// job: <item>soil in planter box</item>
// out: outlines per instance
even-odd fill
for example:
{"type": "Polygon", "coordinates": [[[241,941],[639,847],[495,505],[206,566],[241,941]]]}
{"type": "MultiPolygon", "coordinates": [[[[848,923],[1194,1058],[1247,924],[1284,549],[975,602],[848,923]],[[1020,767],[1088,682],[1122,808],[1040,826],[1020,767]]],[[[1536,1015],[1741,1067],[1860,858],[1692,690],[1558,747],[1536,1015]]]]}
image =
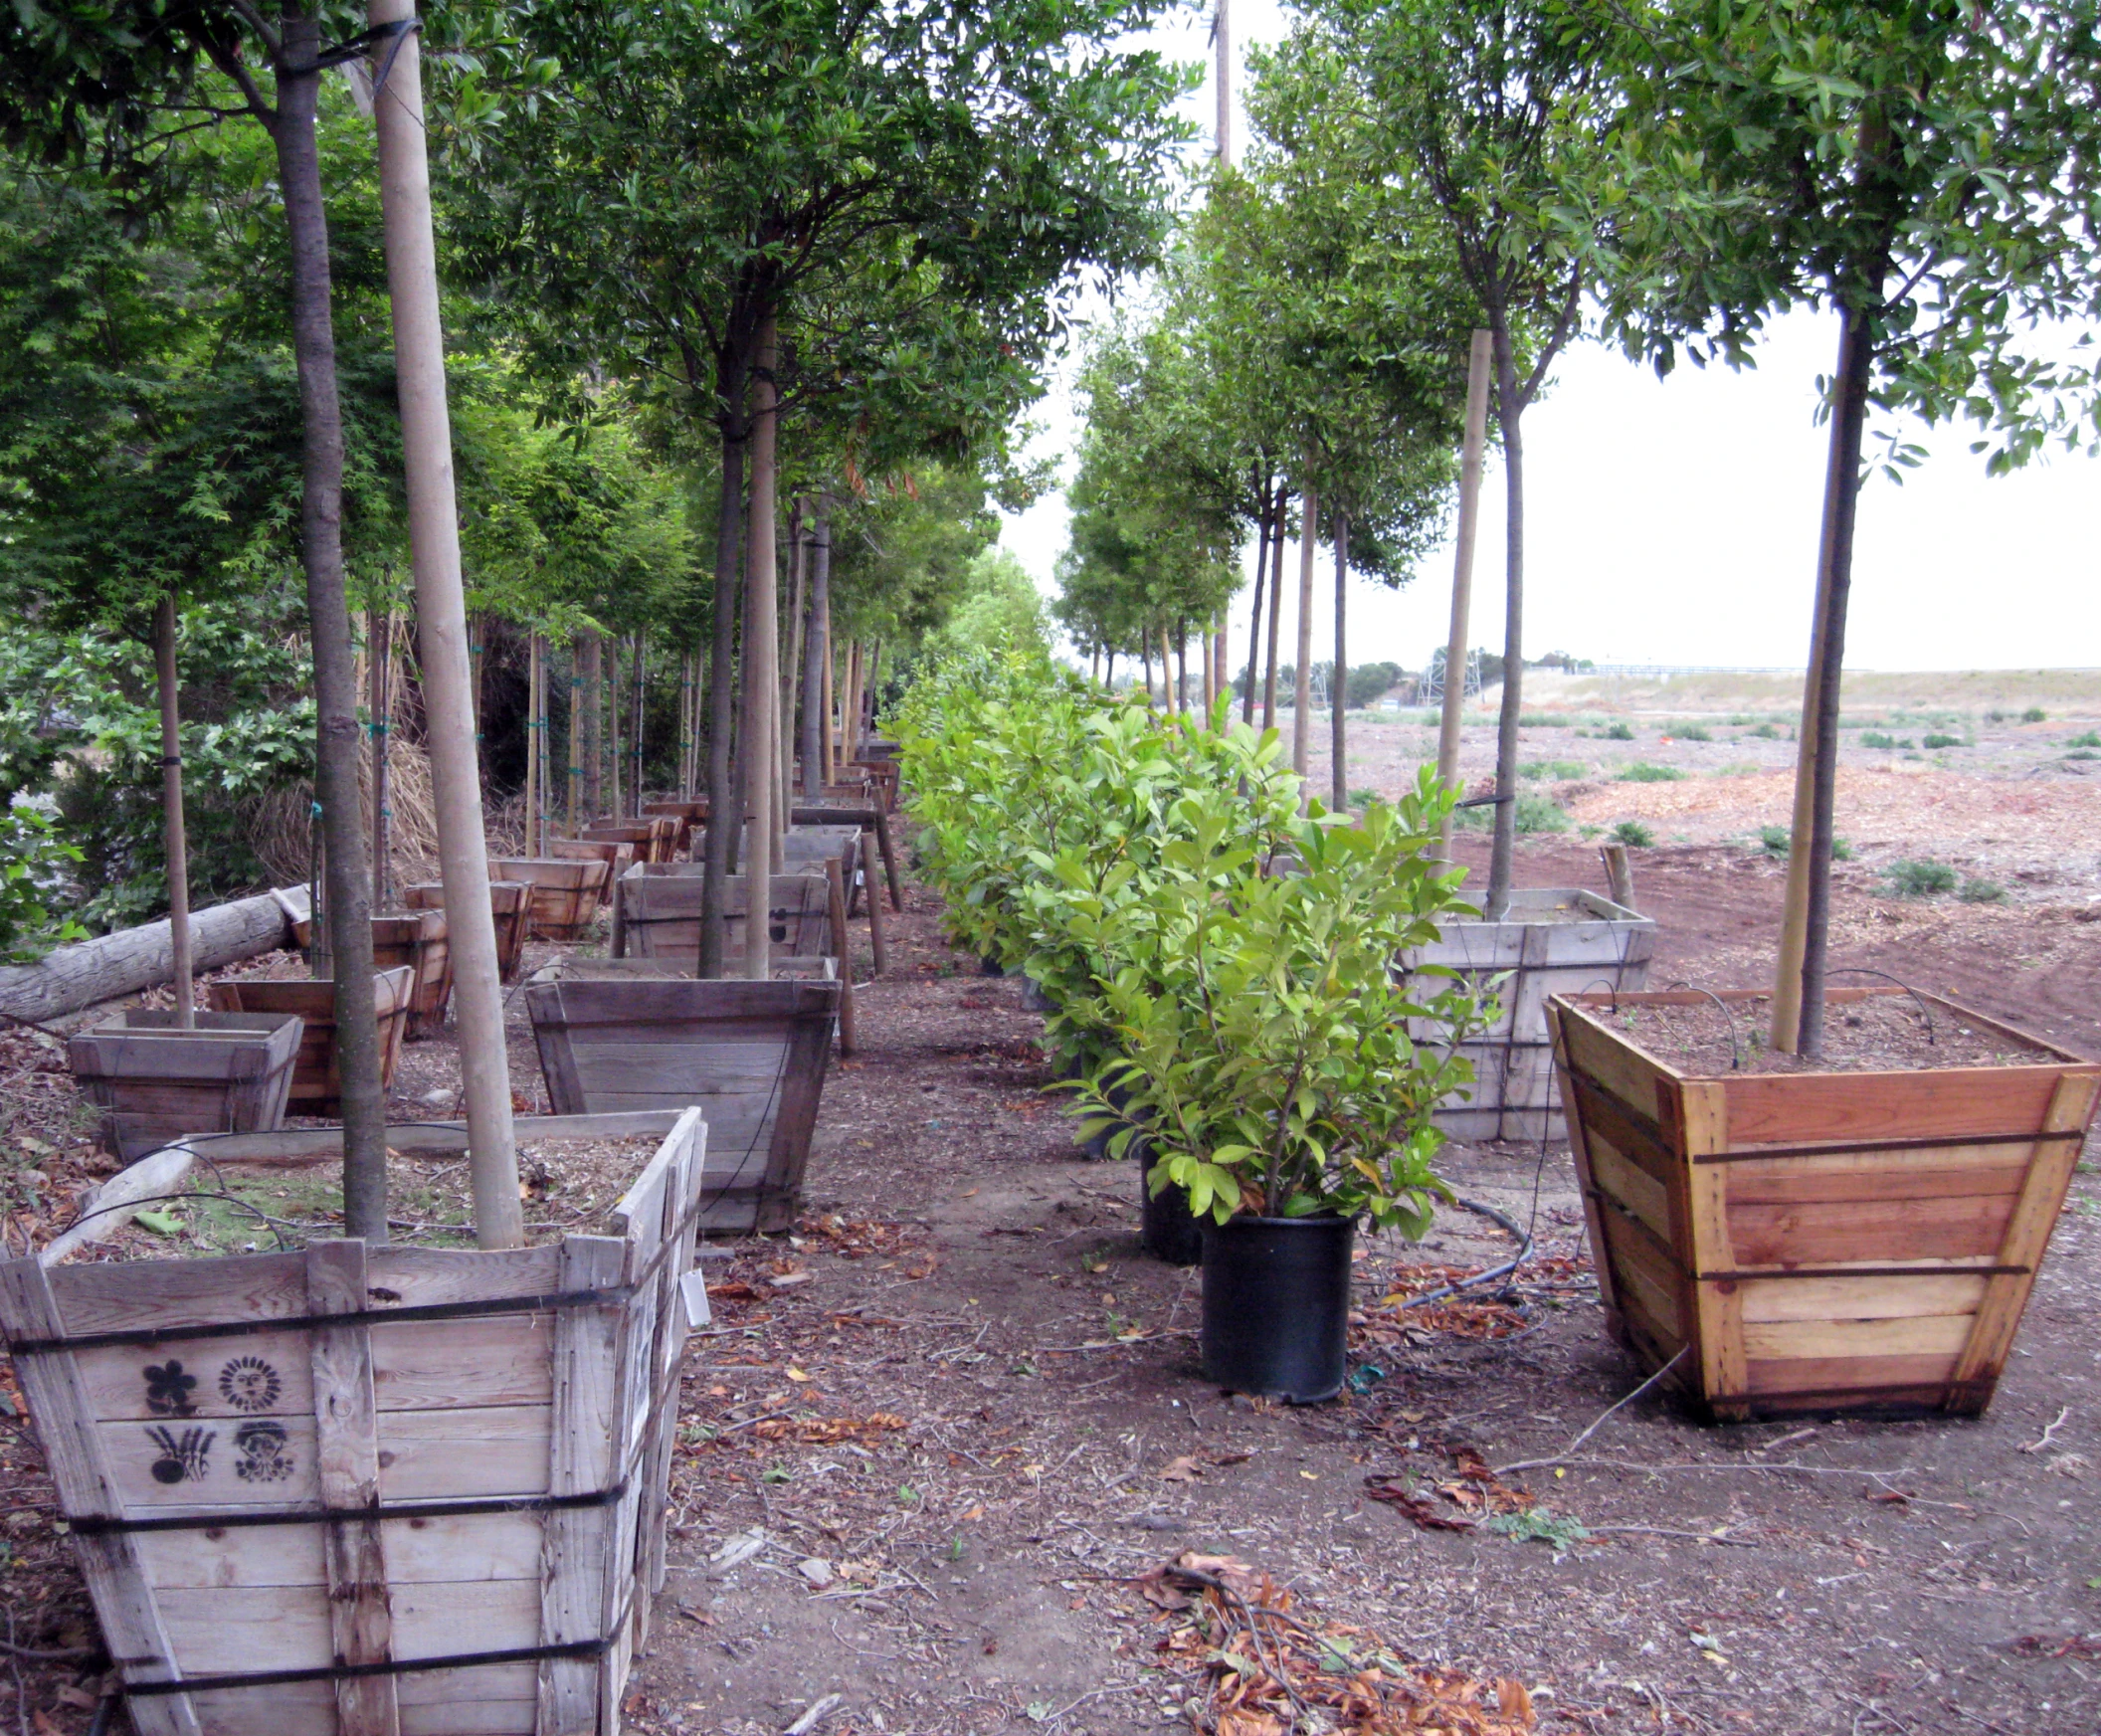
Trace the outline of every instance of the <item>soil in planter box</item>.
{"type": "Polygon", "coordinates": [[[1770,999],[1729,1002],[1727,1012],[1711,1001],[1679,1006],[1624,1008],[1603,1021],[1627,1034],[1645,1052],[1685,1073],[1703,1077],[1726,1076],[1732,1069],[1757,1074],[1843,1071],[1907,1071],[1945,1068],[2032,1064],[2047,1059],[2043,1052],[2013,1043],[1998,1032],[1969,1026],[1940,1007],[1920,1008],[1909,996],[1891,995],[1829,1005],[1825,1016],[1823,1056],[1813,1060],[1769,1048],[1770,999]]]}
{"type": "MultiPolygon", "coordinates": [[[[273,1252],[342,1235],[341,1169],[337,1159],[212,1165],[209,1142],[200,1142],[200,1160],[179,1186],[180,1198],[148,1203],[107,1242],[79,1250],[76,1260],[148,1258],[273,1252]]],[[[606,1217],[651,1159],[662,1137],[651,1135],[626,1138],[559,1138],[530,1141],[518,1153],[527,1243],[546,1244],[568,1234],[602,1234],[606,1217]]],[[[403,1153],[389,1149],[389,1238],[398,1245],[464,1249],[474,1248],[472,1188],[465,1152],[403,1153]]]]}

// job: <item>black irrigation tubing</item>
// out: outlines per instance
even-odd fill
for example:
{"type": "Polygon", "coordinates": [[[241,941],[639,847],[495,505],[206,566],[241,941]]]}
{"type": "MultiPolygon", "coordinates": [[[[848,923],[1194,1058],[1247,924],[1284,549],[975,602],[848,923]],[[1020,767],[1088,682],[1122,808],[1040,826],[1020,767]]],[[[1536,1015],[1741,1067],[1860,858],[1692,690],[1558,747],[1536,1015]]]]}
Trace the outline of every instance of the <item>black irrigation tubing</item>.
{"type": "Polygon", "coordinates": [[[1933,1047],[1936,1041],[1934,1022],[1924,999],[1914,987],[1890,973],[1866,967],[1828,967],[1825,975],[1858,974],[1879,978],[1896,986],[1909,996],[1918,1007],[1925,1030],[1928,1045],[1933,1047]]]}
{"type": "Polygon", "coordinates": [[[1530,1255],[1534,1244],[1532,1233],[1518,1225],[1516,1221],[1496,1208],[1464,1197],[1455,1197],[1454,1204],[1488,1218],[1505,1228],[1521,1245],[1517,1254],[1508,1261],[1411,1298],[1401,1305],[1405,1308],[1419,1306],[1494,1280],[1515,1271],[1530,1255]]]}

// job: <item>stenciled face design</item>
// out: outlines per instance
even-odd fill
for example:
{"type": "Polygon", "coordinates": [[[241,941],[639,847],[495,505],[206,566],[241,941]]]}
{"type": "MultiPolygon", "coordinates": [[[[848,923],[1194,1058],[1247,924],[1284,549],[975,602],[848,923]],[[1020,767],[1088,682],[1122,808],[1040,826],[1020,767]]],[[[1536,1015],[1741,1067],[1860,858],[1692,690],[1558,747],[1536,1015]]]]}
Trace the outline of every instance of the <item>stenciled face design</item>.
{"type": "Polygon", "coordinates": [[[282,1394],[282,1382],[277,1370],[270,1364],[254,1356],[241,1356],[228,1362],[218,1376],[218,1389],[224,1401],[235,1410],[248,1413],[264,1412],[275,1408],[282,1394]]]}
{"type": "Polygon", "coordinates": [[[287,1433],[281,1424],[265,1421],[250,1421],[242,1424],[236,1432],[234,1446],[237,1456],[235,1466],[237,1476],[247,1482],[271,1482],[284,1480],[293,1472],[294,1462],[288,1450],[287,1433]]]}

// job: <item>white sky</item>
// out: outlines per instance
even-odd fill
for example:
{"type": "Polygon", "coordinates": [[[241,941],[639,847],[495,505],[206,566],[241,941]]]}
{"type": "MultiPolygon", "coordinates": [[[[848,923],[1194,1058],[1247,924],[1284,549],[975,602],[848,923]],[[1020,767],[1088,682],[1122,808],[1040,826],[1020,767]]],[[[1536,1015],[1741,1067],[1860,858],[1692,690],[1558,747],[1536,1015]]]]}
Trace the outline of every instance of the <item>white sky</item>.
{"type": "MultiPolygon", "coordinates": [[[[1527,476],[1527,656],[1560,649],[1598,661],[1799,668],[1806,661],[1825,435],[1814,419],[1816,378],[1833,363],[1835,321],[1806,313],[1775,324],[1749,372],[1682,367],[1665,382],[1595,342],[1576,346],[1557,367],[1554,385],[1525,420],[1527,476]]],[[[2101,666],[2101,462],[2061,454],[2008,478],[1987,480],[1966,426],[1929,430],[1905,430],[1932,455],[1898,486],[1876,475],[1862,494],[1847,645],[1849,668],[1905,670],[2101,666]]],[[[1352,665],[1386,659],[1415,670],[1446,636],[1452,561],[1448,544],[1431,554],[1406,589],[1353,582],[1347,648],[1352,665]]],[[[1501,648],[1504,492],[1491,442],[1474,575],[1473,643],[1501,648]]],[[[1002,536],[1050,595],[1068,516],[1059,493],[1009,519],[1002,536]]],[[[1068,378],[1060,377],[1036,413],[1047,428],[1037,450],[1069,466],[1078,431],[1068,378]]],[[[1273,0],[1233,0],[1236,43],[1276,40],[1285,26],[1273,0]]],[[[1208,14],[1158,34],[1163,49],[1181,59],[1207,57],[1208,14]]],[[[1314,636],[1316,658],[1332,656],[1332,557],[1323,551],[1314,636]]],[[[1244,658],[1250,592],[1243,588],[1233,609],[1236,670],[1244,658]]],[[[1189,105],[1209,144],[1213,96],[1208,85],[1189,105]]],[[[1285,645],[1290,644],[1295,548],[1287,555],[1285,645]]]]}

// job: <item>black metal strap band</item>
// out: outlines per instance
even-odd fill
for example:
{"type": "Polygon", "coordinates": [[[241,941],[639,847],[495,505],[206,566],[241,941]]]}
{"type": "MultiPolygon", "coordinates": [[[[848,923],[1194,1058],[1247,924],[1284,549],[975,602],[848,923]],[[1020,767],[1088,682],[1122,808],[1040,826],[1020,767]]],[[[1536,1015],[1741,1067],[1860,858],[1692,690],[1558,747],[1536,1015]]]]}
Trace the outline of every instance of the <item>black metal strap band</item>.
{"type": "Polygon", "coordinates": [[[1743,1148],[1711,1153],[1695,1153],[1688,1160],[1695,1165],[1753,1163],[1769,1159],[1865,1154],[1893,1154],[1976,1146],[2017,1146],[2069,1141],[2082,1143],[2087,1135],[2083,1127],[2030,1132],[1955,1134],[1889,1139],[1858,1139],[1827,1143],[1743,1148]]]}
{"type": "Polygon", "coordinates": [[[625,1477],[609,1488],[563,1495],[464,1498],[454,1500],[381,1503],[374,1507],[346,1508],[319,1507],[247,1510],[229,1513],[169,1515],[142,1517],[88,1516],[70,1520],[70,1530],[79,1535],[109,1535],[180,1531],[205,1531],[318,1523],[348,1523],[362,1520],[413,1521],[449,1517],[535,1513],[600,1508],[617,1504],[628,1493],[629,1481],[625,1477]]]}
{"type": "Polygon", "coordinates": [[[602,1638],[556,1644],[488,1651],[247,1673],[236,1673],[125,1684],[126,1696],[170,1696],[210,1691],[386,1676],[437,1669],[459,1669],[558,1659],[595,1659],[610,1649],[611,1641],[602,1638]]]}

